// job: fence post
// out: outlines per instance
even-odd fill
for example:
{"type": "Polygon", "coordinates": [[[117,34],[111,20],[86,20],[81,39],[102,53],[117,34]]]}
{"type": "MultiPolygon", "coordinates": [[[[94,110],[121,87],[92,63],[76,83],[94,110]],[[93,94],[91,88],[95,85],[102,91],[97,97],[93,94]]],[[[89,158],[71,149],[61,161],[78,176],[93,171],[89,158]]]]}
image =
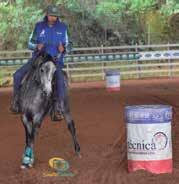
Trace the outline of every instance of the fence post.
{"type": "MultiPolygon", "coordinates": [[[[168,66],[169,70],[168,75],[171,79],[173,76],[173,70],[172,72],[173,66],[170,64],[172,64],[172,60],[170,59],[168,59],[168,66]]],[[[168,41],[168,45],[167,48],[169,52],[170,50],[170,48],[169,43],[168,41]]]]}
{"type": "Polygon", "coordinates": [[[71,77],[69,65],[69,63],[67,63],[67,68],[66,66],[68,79],[69,84],[70,84],[72,80],[71,77]]]}
{"type": "Polygon", "coordinates": [[[104,52],[103,45],[101,45],[101,52],[99,53],[103,54],[104,52]]]}
{"type": "Polygon", "coordinates": [[[102,62],[102,80],[105,80],[105,71],[106,63],[104,62],[102,62]]]}
{"type": "Polygon", "coordinates": [[[33,52],[30,52],[30,58],[32,58],[33,52]]]}
{"type": "MultiPolygon", "coordinates": [[[[105,72],[106,62],[102,62],[102,80],[105,80],[105,72]]],[[[104,49],[102,44],[101,46],[101,54],[105,53],[104,52],[104,49]]]]}
{"type": "MultiPolygon", "coordinates": [[[[137,69],[138,73],[137,71],[137,77],[138,79],[141,78],[141,72],[140,74],[141,68],[139,65],[140,65],[140,61],[138,60],[137,60],[137,65],[138,65],[137,69]]],[[[138,45],[136,43],[135,47],[135,51],[138,52],[138,45]]]]}

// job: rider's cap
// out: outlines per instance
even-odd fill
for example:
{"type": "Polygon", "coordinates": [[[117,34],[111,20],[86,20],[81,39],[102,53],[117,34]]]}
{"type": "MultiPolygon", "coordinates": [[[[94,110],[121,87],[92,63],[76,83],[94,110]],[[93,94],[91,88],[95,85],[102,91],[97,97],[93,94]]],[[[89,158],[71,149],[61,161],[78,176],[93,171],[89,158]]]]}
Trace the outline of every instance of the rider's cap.
{"type": "Polygon", "coordinates": [[[54,5],[49,5],[46,10],[47,14],[47,15],[59,17],[60,15],[60,13],[58,7],[54,5]]]}

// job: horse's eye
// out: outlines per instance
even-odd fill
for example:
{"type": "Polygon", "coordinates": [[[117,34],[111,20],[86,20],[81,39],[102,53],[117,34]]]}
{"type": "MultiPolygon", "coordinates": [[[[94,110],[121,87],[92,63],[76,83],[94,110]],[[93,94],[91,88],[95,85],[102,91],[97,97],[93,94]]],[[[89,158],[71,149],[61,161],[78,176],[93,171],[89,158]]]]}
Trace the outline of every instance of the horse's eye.
{"type": "Polygon", "coordinates": [[[44,71],[44,69],[41,68],[40,71],[42,74],[44,71]]]}

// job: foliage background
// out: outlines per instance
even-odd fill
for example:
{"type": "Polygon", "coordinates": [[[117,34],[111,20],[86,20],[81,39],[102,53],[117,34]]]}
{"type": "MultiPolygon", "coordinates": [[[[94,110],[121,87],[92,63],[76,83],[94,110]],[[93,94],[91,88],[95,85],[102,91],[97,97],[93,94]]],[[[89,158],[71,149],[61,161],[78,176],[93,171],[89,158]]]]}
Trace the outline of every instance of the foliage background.
{"type": "Polygon", "coordinates": [[[73,42],[74,46],[79,47],[98,46],[102,45],[107,46],[115,45],[138,44],[173,43],[179,41],[179,16],[175,16],[179,14],[179,0],[30,0],[32,1],[24,0],[0,0],[0,50],[6,50],[23,49],[27,47],[28,38],[33,29],[36,22],[43,18],[45,7],[49,4],[53,3],[58,5],[62,16],[62,20],[68,25],[70,38],[73,42]]]}

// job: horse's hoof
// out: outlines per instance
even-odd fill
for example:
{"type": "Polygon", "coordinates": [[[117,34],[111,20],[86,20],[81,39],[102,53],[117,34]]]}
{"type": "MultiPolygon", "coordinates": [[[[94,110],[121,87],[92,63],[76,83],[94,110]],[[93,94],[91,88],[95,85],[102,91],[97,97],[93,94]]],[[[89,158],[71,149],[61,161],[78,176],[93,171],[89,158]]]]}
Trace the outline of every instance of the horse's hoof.
{"type": "Polygon", "coordinates": [[[81,152],[77,152],[77,155],[81,160],[82,156],[80,153],[81,152]]]}
{"type": "Polygon", "coordinates": [[[75,154],[78,158],[82,158],[81,152],[76,151],[75,154]]]}
{"type": "Polygon", "coordinates": [[[23,170],[26,169],[29,169],[33,167],[31,164],[23,164],[19,167],[23,170]]]}
{"type": "Polygon", "coordinates": [[[77,154],[78,156],[80,153],[80,146],[78,142],[75,144],[75,151],[77,154]]]}
{"type": "Polygon", "coordinates": [[[24,169],[33,167],[34,159],[33,149],[30,147],[26,147],[22,160],[22,163],[21,168],[24,169]]]}

